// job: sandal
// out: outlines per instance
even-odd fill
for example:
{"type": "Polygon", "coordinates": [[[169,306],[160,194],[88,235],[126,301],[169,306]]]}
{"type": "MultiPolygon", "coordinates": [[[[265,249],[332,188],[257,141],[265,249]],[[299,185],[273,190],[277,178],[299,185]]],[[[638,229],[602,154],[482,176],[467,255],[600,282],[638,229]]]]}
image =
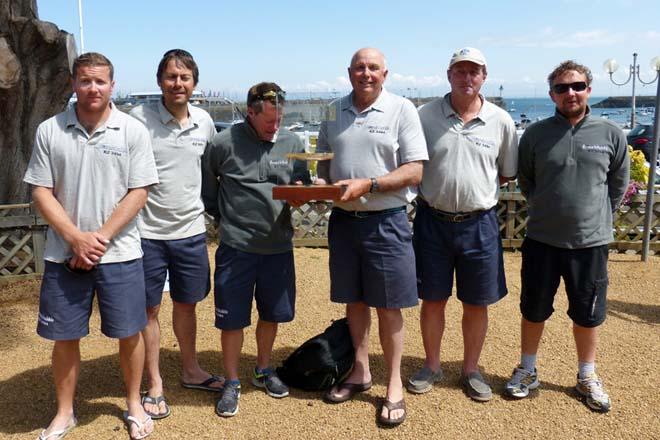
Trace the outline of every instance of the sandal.
{"type": "Polygon", "coordinates": [[[405,421],[406,417],[406,406],[404,398],[397,402],[392,402],[387,399],[384,399],[378,419],[382,425],[391,426],[395,426],[399,425],[405,421]],[[400,417],[396,418],[391,418],[390,415],[393,410],[401,410],[401,408],[404,412],[400,417]],[[387,408],[388,412],[387,418],[382,415],[382,407],[387,408]]]}
{"type": "Polygon", "coordinates": [[[167,417],[171,414],[171,410],[165,399],[163,395],[156,397],[152,397],[147,394],[142,396],[141,403],[143,407],[144,411],[151,419],[156,420],[163,419],[167,417]],[[144,406],[145,404],[149,404],[157,406],[160,411],[160,406],[161,402],[165,404],[165,412],[163,413],[157,412],[155,413],[147,410],[144,406]]]}
{"type": "Polygon", "coordinates": [[[333,387],[324,394],[324,400],[329,403],[341,403],[350,400],[358,393],[369,390],[372,386],[372,382],[370,380],[369,382],[357,384],[344,382],[333,387]],[[343,392],[348,392],[343,396],[343,392]]]}
{"type": "Polygon", "coordinates": [[[124,411],[123,416],[124,421],[128,430],[129,436],[132,440],[136,440],[143,439],[147,437],[153,433],[153,423],[151,417],[147,415],[147,417],[142,421],[140,421],[135,417],[128,415],[128,411],[124,411]],[[131,425],[134,424],[138,430],[138,436],[131,436],[131,425]],[[139,432],[143,430],[147,424],[151,424],[151,430],[145,433],[140,435],[139,432]]]}
{"type": "Polygon", "coordinates": [[[42,430],[38,437],[38,440],[58,440],[62,439],[72,430],[76,427],[78,420],[73,416],[70,422],[65,428],[60,430],[54,431],[46,435],[46,429],[42,430]]]}

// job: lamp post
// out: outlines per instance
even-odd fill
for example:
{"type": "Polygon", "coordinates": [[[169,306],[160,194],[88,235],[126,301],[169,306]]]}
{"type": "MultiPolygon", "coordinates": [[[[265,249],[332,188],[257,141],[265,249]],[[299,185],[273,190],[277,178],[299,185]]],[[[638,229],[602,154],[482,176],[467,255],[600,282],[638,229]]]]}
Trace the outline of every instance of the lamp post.
{"type": "Polygon", "coordinates": [[[624,83],[620,84],[616,83],[612,78],[612,73],[618,69],[618,63],[613,59],[607,60],[604,64],[605,70],[609,73],[611,81],[618,85],[625,85],[632,78],[633,84],[631,128],[634,127],[635,107],[635,77],[643,84],[651,84],[658,81],[655,101],[654,122],[654,138],[651,153],[647,187],[642,256],[642,261],[647,261],[648,256],[654,201],[654,188],[656,168],[660,138],[659,128],[660,108],[660,56],[656,56],[651,60],[650,64],[656,73],[654,79],[646,83],[639,75],[639,65],[636,63],[637,53],[633,53],[633,63],[630,67],[630,72],[629,77],[624,83]]]}

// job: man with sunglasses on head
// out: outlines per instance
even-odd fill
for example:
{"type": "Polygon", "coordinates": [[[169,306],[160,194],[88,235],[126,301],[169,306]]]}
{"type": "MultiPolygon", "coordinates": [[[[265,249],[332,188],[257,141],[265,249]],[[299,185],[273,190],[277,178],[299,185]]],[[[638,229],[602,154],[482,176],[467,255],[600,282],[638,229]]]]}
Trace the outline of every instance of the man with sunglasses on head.
{"type": "Polygon", "coordinates": [[[203,204],[201,198],[201,159],[206,147],[216,132],[211,118],[206,111],[190,105],[189,101],[199,80],[199,69],[191,54],[185,50],[173,49],[164,54],[157,68],[156,79],[162,93],[161,99],[156,102],[141,104],[129,113],[146,126],[150,134],[160,183],[151,188],[147,202],[139,218],[147,302],[148,323],[143,332],[146,350],[145,366],[148,390],[141,400],[145,410],[154,419],[163,419],[171,413],[163,394],[163,382],[159,366],[160,334],[159,313],[166,277],[169,272],[169,288],[173,308],[172,315],[173,329],[180,347],[182,364],[182,387],[219,392],[222,386],[222,378],[209,374],[199,366],[196,350],[196,305],[206,297],[210,290],[210,273],[206,241],[206,229],[203,204]]]}
{"type": "Polygon", "coordinates": [[[488,328],[488,307],[507,295],[498,218],[496,211],[500,185],[515,177],[517,169],[517,136],[513,120],[504,110],[487,101],[480,91],[487,77],[486,59],[479,49],[468,47],[455,51],[450,60],[447,75],[451,89],[450,93],[419,108],[430,158],[425,165],[414,225],[414,241],[416,256],[419,295],[422,300],[420,323],[426,358],[423,367],[408,380],[407,389],[416,394],[428,392],[442,377],[440,351],[445,325],[445,308],[451,296],[455,274],[457,297],[463,308],[462,326],[464,350],[461,383],[467,395],[474,400],[484,402],[492,398],[492,389],[480,372],[478,364],[488,328]]]}
{"type": "Polygon", "coordinates": [[[252,302],[256,300],[259,317],[256,328],[257,354],[256,364],[252,373],[252,383],[272,397],[281,398],[288,396],[288,388],[279,378],[269,362],[279,323],[293,321],[295,306],[295,276],[292,240],[293,232],[289,203],[271,198],[273,186],[306,180],[306,162],[288,160],[287,154],[304,152],[304,145],[297,135],[287,130],[280,130],[285,101],[285,92],[274,82],[262,82],[250,88],[247,95],[247,120],[215,135],[204,156],[202,197],[207,211],[218,223],[220,243],[216,253],[215,285],[216,327],[220,329],[226,380],[222,394],[216,405],[216,413],[224,418],[237,415],[241,390],[238,367],[245,329],[250,325],[252,302]]]}
{"type": "Polygon", "coordinates": [[[611,122],[591,115],[588,100],[591,90],[592,75],[588,68],[573,61],[564,61],[548,77],[550,88],[549,94],[556,106],[555,115],[528,127],[520,140],[519,159],[519,185],[528,202],[527,234],[522,246],[521,329],[521,359],[506,387],[506,394],[515,398],[523,398],[540,385],[536,368],[536,358],[545,323],[553,312],[553,300],[562,277],[564,282],[569,304],[567,313],[573,322],[573,333],[577,350],[578,370],[576,389],[588,407],[597,412],[608,412],[611,406],[610,400],[595,369],[597,330],[606,317],[608,243],[612,241],[612,218],[627,188],[629,176],[629,162],[625,135],[620,128],[611,122]]]}
{"type": "Polygon", "coordinates": [[[33,185],[32,198],[49,225],[44,255],[45,267],[40,295],[37,334],[54,341],[52,363],[58,410],[49,427],[41,432],[39,439],[63,438],[77,423],[74,411],[75,391],[80,371],[80,339],[88,334],[93,301],[97,297],[103,335],[119,340],[119,361],[126,389],[128,411],[123,414],[131,439],[144,438],[153,431],[153,423],[141,406],[140,389],[145,353],[141,331],[146,324],[143,264],[136,216],[147,200],[148,187],[158,182],[149,135],[143,125],[117,109],[111,101],[114,84],[112,63],[100,53],[84,53],[73,62],[73,87],[77,100],[73,106],[39,125],[32,155],[24,181],[33,185]]]}

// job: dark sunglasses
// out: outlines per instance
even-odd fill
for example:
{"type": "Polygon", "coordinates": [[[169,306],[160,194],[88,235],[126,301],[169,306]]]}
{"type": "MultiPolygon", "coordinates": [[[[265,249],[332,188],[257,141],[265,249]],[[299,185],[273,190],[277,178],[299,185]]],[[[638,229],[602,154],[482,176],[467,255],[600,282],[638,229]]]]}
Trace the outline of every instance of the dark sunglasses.
{"type": "Polygon", "coordinates": [[[586,82],[575,82],[571,83],[562,83],[554,84],[552,87],[553,92],[557,94],[562,94],[568,92],[569,88],[576,92],[581,92],[587,89],[587,85],[586,82]]]}
{"type": "Polygon", "coordinates": [[[269,90],[258,95],[256,95],[255,100],[270,100],[268,101],[277,100],[285,100],[286,96],[286,92],[282,90],[278,91],[273,90],[269,90]]]}

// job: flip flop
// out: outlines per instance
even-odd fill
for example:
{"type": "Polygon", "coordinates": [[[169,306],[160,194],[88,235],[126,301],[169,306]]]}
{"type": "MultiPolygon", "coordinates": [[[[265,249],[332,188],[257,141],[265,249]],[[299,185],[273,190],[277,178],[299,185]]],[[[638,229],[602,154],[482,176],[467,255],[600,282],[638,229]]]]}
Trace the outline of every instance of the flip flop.
{"type": "Polygon", "coordinates": [[[330,389],[324,396],[324,400],[329,403],[342,403],[352,399],[357,393],[363,392],[368,390],[372,387],[372,383],[370,380],[369,382],[357,384],[344,382],[330,389]],[[338,397],[337,394],[342,394],[346,391],[348,392],[346,394],[338,397]]]}
{"type": "Polygon", "coordinates": [[[163,395],[156,397],[152,397],[147,394],[142,396],[141,403],[143,407],[144,411],[151,419],[156,420],[163,419],[167,417],[171,414],[171,410],[165,399],[163,395]],[[144,408],[145,403],[157,406],[160,408],[160,403],[165,403],[165,413],[155,413],[151,412],[144,408]]]}
{"type": "Polygon", "coordinates": [[[392,427],[397,426],[404,422],[406,418],[406,406],[404,398],[397,402],[392,402],[387,399],[384,399],[378,418],[378,421],[383,425],[392,427]],[[391,412],[395,410],[399,410],[401,409],[405,412],[399,417],[394,419],[390,417],[391,412]],[[387,408],[388,412],[387,418],[382,415],[382,407],[387,408]]]}
{"type": "Polygon", "coordinates": [[[222,392],[224,386],[224,381],[225,381],[223,377],[214,375],[212,375],[207,379],[200,383],[190,383],[182,382],[182,387],[190,389],[202,390],[212,392],[222,392]],[[219,387],[213,387],[209,385],[217,382],[222,382],[223,386],[219,387]]]}
{"type": "Polygon", "coordinates": [[[38,440],[59,440],[64,438],[69,432],[75,428],[78,422],[74,415],[69,424],[63,429],[56,431],[51,432],[50,434],[46,434],[46,429],[42,430],[38,437],[38,440]]]}
{"type": "Polygon", "coordinates": [[[143,439],[147,437],[153,433],[153,423],[151,417],[147,416],[143,421],[140,421],[135,417],[128,415],[128,411],[123,411],[123,419],[126,425],[129,435],[132,440],[138,440],[143,439]],[[140,432],[150,421],[152,424],[152,430],[142,435],[135,436],[135,437],[131,435],[131,424],[134,424],[140,432]]]}

